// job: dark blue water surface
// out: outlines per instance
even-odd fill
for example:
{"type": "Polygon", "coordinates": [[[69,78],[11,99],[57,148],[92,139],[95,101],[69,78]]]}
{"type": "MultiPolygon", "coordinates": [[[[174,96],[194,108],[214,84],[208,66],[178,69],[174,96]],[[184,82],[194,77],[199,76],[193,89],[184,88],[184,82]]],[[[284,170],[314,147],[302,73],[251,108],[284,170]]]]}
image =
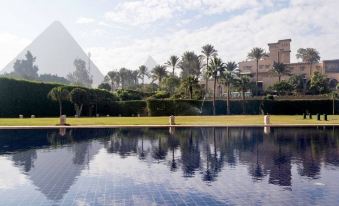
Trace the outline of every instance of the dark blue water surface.
{"type": "Polygon", "coordinates": [[[0,130],[0,205],[203,205],[339,205],[339,128],[271,128],[270,133],[265,133],[263,128],[180,128],[170,131],[166,129],[86,129],[48,130],[0,130]]]}

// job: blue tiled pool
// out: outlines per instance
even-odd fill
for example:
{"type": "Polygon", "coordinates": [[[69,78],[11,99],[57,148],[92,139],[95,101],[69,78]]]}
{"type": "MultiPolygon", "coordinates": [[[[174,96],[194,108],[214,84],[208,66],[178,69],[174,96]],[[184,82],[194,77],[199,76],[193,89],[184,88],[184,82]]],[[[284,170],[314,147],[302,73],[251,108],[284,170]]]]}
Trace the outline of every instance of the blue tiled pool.
{"type": "Polygon", "coordinates": [[[166,129],[81,129],[55,130],[0,130],[0,205],[135,205],[335,205],[339,205],[339,128],[323,127],[319,128],[271,128],[270,133],[264,133],[264,128],[180,128],[170,131],[166,129]]]}

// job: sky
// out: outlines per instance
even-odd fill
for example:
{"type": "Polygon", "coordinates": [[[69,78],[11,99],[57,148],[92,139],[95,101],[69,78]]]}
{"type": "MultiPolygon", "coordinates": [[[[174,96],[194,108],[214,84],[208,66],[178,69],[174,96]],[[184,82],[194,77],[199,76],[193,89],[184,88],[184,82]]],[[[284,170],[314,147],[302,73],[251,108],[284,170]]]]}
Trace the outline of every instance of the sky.
{"type": "Polygon", "coordinates": [[[274,42],[288,38],[292,39],[292,61],[297,61],[295,58],[296,50],[301,47],[312,47],[318,50],[322,59],[339,59],[339,0],[333,0],[47,0],[0,0],[0,70],[4,67],[39,34],[55,20],[59,21],[65,26],[86,52],[91,52],[92,59],[104,74],[111,70],[116,70],[122,67],[136,69],[145,62],[148,56],[152,56],[160,65],[166,62],[170,55],[182,55],[184,51],[194,51],[199,54],[203,45],[212,43],[218,51],[220,57],[225,61],[245,61],[249,50],[254,47],[261,47],[267,50],[267,43],[274,42]]]}

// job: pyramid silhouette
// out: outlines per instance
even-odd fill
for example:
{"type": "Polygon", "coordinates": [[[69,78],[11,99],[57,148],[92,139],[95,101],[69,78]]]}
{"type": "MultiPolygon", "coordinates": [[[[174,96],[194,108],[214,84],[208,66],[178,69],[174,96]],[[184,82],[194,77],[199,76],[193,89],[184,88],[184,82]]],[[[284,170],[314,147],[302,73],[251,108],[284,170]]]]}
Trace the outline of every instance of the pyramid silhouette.
{"type": "MultiPolygon", "coordinates": [[[[75,70],[73,63],[76,58],[79,58],[85,61],[87,66],[89,60],[88,56],[79,45],[72,36],[60,22],[55,21],[44,31],[28,46],[0,72],[4,73],[13,71],[13,66],[14,62],[18,59],[23,59],[27,51],[31,51],[36,58],[35,64],[39,67],[38,74],[55,74],[62,77],[66,77],[67,75],[75,70]]],[[[91,60],[90,65],[90,72],[93,77],[93,87],[99,84],[103,81],[104,77],[103,75],[94,63],[91,60]]]]}

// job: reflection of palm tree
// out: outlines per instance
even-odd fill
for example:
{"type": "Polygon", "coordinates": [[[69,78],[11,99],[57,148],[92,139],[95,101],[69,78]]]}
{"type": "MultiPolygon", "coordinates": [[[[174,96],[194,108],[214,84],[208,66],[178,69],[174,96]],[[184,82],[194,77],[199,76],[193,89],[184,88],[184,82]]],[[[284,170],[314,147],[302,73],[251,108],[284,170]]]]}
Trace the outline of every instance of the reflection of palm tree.
{"type": "Polygon", "coordinates": [[[141,138],[141,152],[139,154],[139,159],[144,160],[146,156],[145,151],[144,153],[144,148],[143,135],[141,138]]]}
{"type": "Polygon", "coordinates": [[[190,129],[190,137],[182,144],[181,149],[181,154],[182,162],[183,166],[182,167],[184,174],[185,177],[190,177],[194,175],[196,168],[197,170],[200,166],[200,154],[199,145],[193,141],[193,138],[192,129],[190,129]]]}
{"type": "Polygon", "coordinates": [[[176,171],[177,169],[177,164],[175,158],[175,151],[176,149],[179,145],[179,141],[174,135],[170,135],[168,139],[168,145],[169,147],[172,151],[172,156],[171,167],[171,171],[176,171]]]}
{"type": "Polygon", "coordinates": [[[153,155],[152,155],[154,159],[159,160],[164,160],[167,154],[166,150],[164,149],[162,144],[161,137],[159,137],[158,140],[158,147],[153,150],[153,155]]]}

